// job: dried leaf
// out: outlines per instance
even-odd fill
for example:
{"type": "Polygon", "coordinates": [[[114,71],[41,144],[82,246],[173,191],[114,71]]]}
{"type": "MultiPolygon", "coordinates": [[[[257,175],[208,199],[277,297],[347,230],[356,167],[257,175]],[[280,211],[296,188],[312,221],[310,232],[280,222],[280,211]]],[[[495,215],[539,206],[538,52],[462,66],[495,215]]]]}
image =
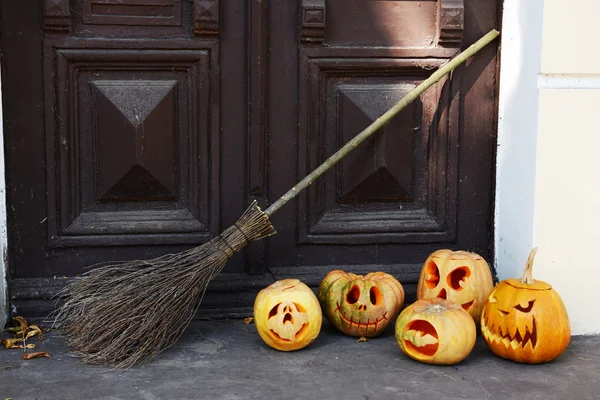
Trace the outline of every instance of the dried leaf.
{"type": "MultiPolygon", "coordinates": [[[[24,346],[22,345],[14,345],[9,348],[13,349],[24,349],[24,346]]],[[[35,348],[35,344],[27,344],[25,347],[28,349],[32,349],[35,348]]]]}
{"type": "Polygon", "coordinates": [[[248,317],[243,320],[244,324],[251,324],[254,320],[254,318],[252,317],[248,317]]]}
{"type": "Polygon", "coordinates": [[[15,320],[20,324],[20,328],[19,326],[18,331],[26,331],[28,328],[29,327],[27,321],[26,323],[25,319],[20,316],[19,316],[12,318],[15,320]]]}
{"type": "Polygon", "coordinates": [[[360,337],[357,341],[357,343],[362,342],[366,342],[369,340],[365,337],[360,337]]]}
{"type": "Polygon", "coordinates": [[[19,338],[13,338],[9,339],[5,339],[0,341],[1,344],[4,344],[5,348],[8,349],[15,348],[12,346],[15,346],[17,342],[18,343],[23,341],[23,339],[19,338]]]}
{"type": "Polygon", "coordinates": [[[31,358],[46,357],[51,358],[50,354],[46,352],[32,352],[34,353],[29,353],[23,354],[22,358],[26,360],[33,359],[31,358]]]}
{"type": "Polygon", "coordinates": [[[39,339],[42,340],[42,335],[43,337],[42,330],[36,325],[30,325],[29,328],[29,330],[26,336],[26,340],[27,339],[36,335],[39,335],[39,339]]]}

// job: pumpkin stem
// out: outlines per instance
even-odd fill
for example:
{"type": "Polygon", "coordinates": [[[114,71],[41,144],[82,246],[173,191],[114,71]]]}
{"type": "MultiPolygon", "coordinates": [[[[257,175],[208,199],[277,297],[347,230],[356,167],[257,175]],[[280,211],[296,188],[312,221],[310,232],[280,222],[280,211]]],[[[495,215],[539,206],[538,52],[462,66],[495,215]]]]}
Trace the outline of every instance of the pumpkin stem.
{"type": "Polygon", "coordinates": [[[533,262],[538,249],[535,246],[531,251],[526,264],[521,282],[527,284],[533,284],[535,283],[532,277],[532,272],[533,262]]]}

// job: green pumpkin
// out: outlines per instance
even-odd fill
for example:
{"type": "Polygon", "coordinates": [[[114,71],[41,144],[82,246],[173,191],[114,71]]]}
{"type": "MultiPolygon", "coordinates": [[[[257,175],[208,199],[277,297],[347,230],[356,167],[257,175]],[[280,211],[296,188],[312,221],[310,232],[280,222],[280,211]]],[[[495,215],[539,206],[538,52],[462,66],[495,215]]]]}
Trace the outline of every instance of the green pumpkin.
{"type": "Polygon", "coordinates": [[[378,335],[388,326],[391,321],[395,321],[401,309],[404,299],[404,291],[400,282],[391,275],[381,272],[373,272],[363,276],[338,270],[334,270],[327,274],[319,286],[318,297],[324,313],[330,324],[347,335],[357,337],[373,337],[378,335]]]}

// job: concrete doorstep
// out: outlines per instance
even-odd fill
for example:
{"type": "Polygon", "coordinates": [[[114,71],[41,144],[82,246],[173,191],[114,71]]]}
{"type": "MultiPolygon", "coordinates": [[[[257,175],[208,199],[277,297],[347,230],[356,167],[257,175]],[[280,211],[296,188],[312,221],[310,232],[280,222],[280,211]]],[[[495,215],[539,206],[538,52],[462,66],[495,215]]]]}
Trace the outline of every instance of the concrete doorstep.
{"type": "MultiPolygon", "coordinates": [[[[324,319],[320,337],[307,348],[294,352],[279,352],[263,344],[253,324],[247,325],[240,320],[216,321],[194,321],[177,344],[163,353],[148,365],[136,366],[128,370],[109,370],[105,367],[80,364],[67,349],[62,338],[56,332],[45,335],[42,341],[30,339],[37,346],[33,351],[48,351],[52,358],[22,359],[22,350],[0,350],[0,400],[51,399],[145,399],[337,399],[360,400],[417,398],[428,399],[600,399],[600,336],[575,336],[564,354],[550,363],[539,365],[523,365],[501,359],[491,353],[480,337],[473,351],[463,362],[453,366],[435,366],[419,363],[405,356],[396,345],[392,325],[379,337],[360,343],[335,331],[324,319]]],[[[3,332],[1,338],[11,337],[9,333],[3,332]]]]}

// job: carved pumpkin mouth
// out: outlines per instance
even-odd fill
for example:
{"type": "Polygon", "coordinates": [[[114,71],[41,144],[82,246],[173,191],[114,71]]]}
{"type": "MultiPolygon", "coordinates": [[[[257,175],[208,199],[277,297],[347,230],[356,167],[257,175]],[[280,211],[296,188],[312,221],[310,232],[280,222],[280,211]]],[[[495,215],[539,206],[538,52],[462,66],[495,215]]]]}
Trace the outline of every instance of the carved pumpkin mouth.
{"type": "Polygon", "coordinates": [[[515,351],[518,347],[525,348],[528,344],[532,350],[536,347],[537,341],[537,333],[535,317],[532,317],[532,328],[530,333],[528,326],[524,327],[525,333],[520,332],[524,329],[517,328],[513,337],[508,328],[504,328],[500,325],[496,327],[493,323],[491,327],[487,327],[487,320],[482,325],[482,333],[487,340],[497,344],[502,343],[507,349],[509,346],[515,351]]]}
{"type": "Polygon", "coordinates": [[[474,300],[472,300],[466,303],[461,304],[462,308],[466,311],[469,312],[469,311],[472,307],[474,303],[474,300]]]}
{"type": "Polygon", "coordinates": [[[275,330],[271,329],[270,330],[271,334],[273,334],[277,339],[282,341],[283,342],[295,342],[300,340],[308,328],[308,324],[304,323],[300,329],[294,334],[294,338],[293,340],[280,336],[275,330]]]}
{"type": "Polygon", "coordinates": [[[354,321],[352,317],[348,318],[342,313],[339,303],[338,302],[336,310],[341,317],[343,321],[345,321],[351,329],[355,325],[358,330],[364,329],[367,333],[370,327],[376,332],[378,324],[383,321],[387,320],[387,311],[379,318],[372,322],[368,318],[366,322],[362,321],[354,321]]]}
{"type": "Polygon", "coordinates": [[[414,355],[431,357],[437,352],[439,345],[437,330],[428,322],[424,320],[414,320],[408,323],[403,334],[403,342],[406,350],[414,354],[414,355]]]}
{"type": "MultiPolygon", "coordinates": [[[[464,310],[468,312],[472,307],[474,303],[474,299],[468,302],[460,304],[464,310]]],[[[448,297],[446,289],[442,288],[441,290],[436,297],[443,299],[448,299],[448,297]]],[[[459,289],[462,290],[462,287],[459,289]]]]}

